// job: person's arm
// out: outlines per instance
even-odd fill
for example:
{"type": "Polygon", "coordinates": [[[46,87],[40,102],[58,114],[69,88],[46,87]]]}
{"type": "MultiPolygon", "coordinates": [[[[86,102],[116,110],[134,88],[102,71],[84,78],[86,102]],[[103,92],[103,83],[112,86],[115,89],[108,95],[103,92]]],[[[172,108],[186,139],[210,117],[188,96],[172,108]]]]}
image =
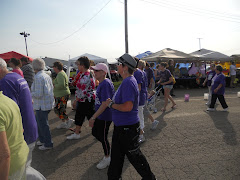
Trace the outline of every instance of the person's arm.
{"type": "Polygon", "coordinates": [[[2,131],[1,133],[0,131],[0,140],[1,144],[0,149],[0,179],[3,180],[8,180],[8,176],[10,167],[10,152],[7,139],[6,135],[6,131],[2,131]]]}
{"type": "Polygon", "coordinates": [[[205,86],[207,81],[208,81],[208,77],[206,77],[203,83],[203,86],[205,86]]]}
{"type": "Polygon", "coordinates": [[[141,84],[138,84],[139,93],[141,90],[141,84]]]}
{"type": "Polygon", "coordinates": [[[214,93],[217,93],[218,91],[222,86],[222,84],[219,84],[217,88],[215,90],[214,88],[214,93]]]}
{"type": "Polygon", "coordinates": [[[89,121],[89,126],[92,127],[93,127],[95,120],[95,119],[103,113],[107,107],[106,103],[104,102],[102,102],[101,106],[99,108],[94,114],[89,121]]]}
{"type": "MultiPolygon", "coordinates": [[[[113,103],[111,107],[112,108],[122,112],[130,112],[133,108],[133,102],[131,101],[126,101],[125,103],[121,104],[117,104],[113,103]]],[[[105,104],[105,106],[108,106],[112,101],[110,98],[108,99],[107,100],[107,101],[102,104],[105,104]]]]}
{"type": "Polygon", "coordinates": [[[169,81],[162,83],[161,84],[161,85],[165,85],[170,83],[174,81],[173,80],[172,75],[169,79],[169,81]]]}

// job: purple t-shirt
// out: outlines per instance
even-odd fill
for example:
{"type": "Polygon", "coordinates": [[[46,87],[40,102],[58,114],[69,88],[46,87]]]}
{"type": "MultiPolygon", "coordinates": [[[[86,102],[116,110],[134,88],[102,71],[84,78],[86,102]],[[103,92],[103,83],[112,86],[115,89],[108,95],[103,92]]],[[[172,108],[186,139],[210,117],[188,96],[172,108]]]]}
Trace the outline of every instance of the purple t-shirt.
{"type": "MultiPolygon", "coordinates": [[[[113,84],[109,79],[105,79],[105,80],[101,82],[97,88],[96,94],[95,105],[95,111],[97,111],[101,105],[103,101],[106,101],[109,97],[111,100],[114,94],[114,88],[113,84]]],[[[108,121],[112,121],[112,112],[110,108],[106,108],[106,109],[102,114],[97,117],[97,119],[102,120],[108,121]]]]}
{"type": "Polygon", "coordinates": [[[38,132],[37,125],[34,113],[31,94],[26,80],[18,74],[16,73],[7,73],[4,78],[0,80],[0,91],[3,91],[3,94],[7,96],[16,102],[20,109],[24,131],[24,138],[27,144],[30,144],[36,141],[38,137],[38,132]]]}
{"type": "Polygon", "coordinates": [[[216,72],[214,71],[210,71],[207,76],[207,86],[211,86],[212,82],[212,78],[215,76],[216,72]]]}
{"type": "MultiPolygon", "coordinates": [[[[169,81],[169,78],[172,77],[172,76],[169,70],[167,69],[164,70],[166,71],[160,71],[160,77],[161,83],[165,83],[165,82],[169,81]]],[[[173,85],[173,82],[169,83],[164,85],[173,85]]]]}
{"type": "Polygon", "coordinates": [[[225,75],[221,73],[220,74],[216,74],[216,76],[217,76],[212,85],[212,89],[210,90],[212,90],[212,94],[214,94],[223,95],[225,92],[225,75]],[[220,85],[218,84],[222,84],[222,87],[216,92],[218,93],[214,93],[214,90],[220,85]]]}
{"type": "Polygon", "coordinates": [[[144,105],[146,100],[146,96],[145,92],[146,84],[144,77],[143,71],[142,71],[139,69],[138,69],[134,72],[134,76],[137,81],[138,86],[140,83],[141,85],[141,89],[139,97],[139,106],[143,106],[144,105]]]}
{"type": "Polygon", "coordinates": [[[150,83],[152,78],[154,77],[154,73],[152,69],[150,68],[146,69],[145,70],[147,77],[148,81],[147,86],[148,87],[150,83]]]}
{"type": "Polygon", "coordinates": [[[133,105],[133,109],[129,112],[124,112],[113,109],[112,110],[112,119],[114,123],[115,126],[120,126],[137,124],[135,123],[139,122],[138,112],[139,96],[138,85],[136,79],[132,76],[125,78],[122,83],[118,89],[115,93],[113,97],[113,102],[117,104],[122,104],[128,101],[132,101],[133,105]]]}

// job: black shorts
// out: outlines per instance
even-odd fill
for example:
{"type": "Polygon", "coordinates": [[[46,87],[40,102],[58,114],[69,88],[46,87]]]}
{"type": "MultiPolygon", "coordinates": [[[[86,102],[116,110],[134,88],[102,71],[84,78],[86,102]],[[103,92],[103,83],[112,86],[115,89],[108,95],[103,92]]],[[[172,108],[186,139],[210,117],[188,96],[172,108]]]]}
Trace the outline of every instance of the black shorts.
{"type": "Polygon", "coordinates": [[[88,120],[92,117],[95,112],[94,108],[95,104],[95,101],[93,100],[90,101],[92,102],[87,101],[83,102],[77,102],[78,104],[77,103],[77,108],[75,116],[75,124],[79,126],[83,126],[82,125],[85,119],[86,116],[88,120]]]}

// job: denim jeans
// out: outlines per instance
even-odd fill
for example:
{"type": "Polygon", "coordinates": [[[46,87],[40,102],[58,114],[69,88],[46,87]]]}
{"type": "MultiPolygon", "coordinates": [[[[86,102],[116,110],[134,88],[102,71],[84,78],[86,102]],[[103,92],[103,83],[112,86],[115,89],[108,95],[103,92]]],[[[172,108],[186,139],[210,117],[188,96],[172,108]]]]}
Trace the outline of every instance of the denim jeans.
{"type": "Polygon", "coordinates": [[[38,127],[38,129],[39,139],[41,143],[44,143],[44,146],[47,147],[53,147],[53,144],[51,139],[51,135],[49,127],[48,119],[48,115],[50,111],[51,110],[46,111],[38,110],[36,110],[36,119],[38,127]]]}

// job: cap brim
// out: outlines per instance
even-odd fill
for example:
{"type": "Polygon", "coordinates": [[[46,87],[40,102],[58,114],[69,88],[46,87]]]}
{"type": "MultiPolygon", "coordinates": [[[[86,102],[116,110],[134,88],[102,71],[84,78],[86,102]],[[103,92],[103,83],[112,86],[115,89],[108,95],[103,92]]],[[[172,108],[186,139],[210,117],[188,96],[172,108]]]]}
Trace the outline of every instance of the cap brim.
{"type": "Polygon", "coordinates": [[[103,70],[99,68],[98,68],[95,66],[93,66],[89,67],[93,70],[103,70]]]}

